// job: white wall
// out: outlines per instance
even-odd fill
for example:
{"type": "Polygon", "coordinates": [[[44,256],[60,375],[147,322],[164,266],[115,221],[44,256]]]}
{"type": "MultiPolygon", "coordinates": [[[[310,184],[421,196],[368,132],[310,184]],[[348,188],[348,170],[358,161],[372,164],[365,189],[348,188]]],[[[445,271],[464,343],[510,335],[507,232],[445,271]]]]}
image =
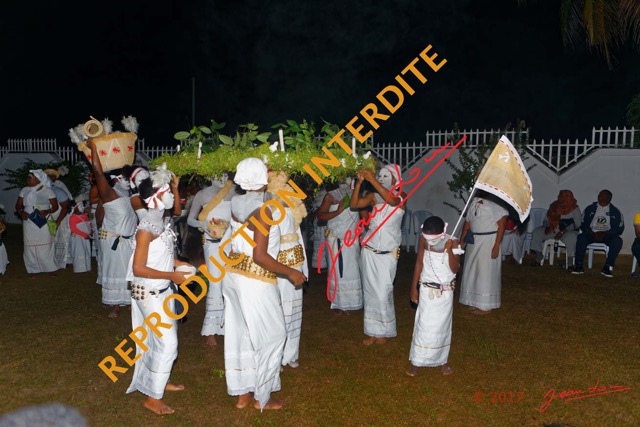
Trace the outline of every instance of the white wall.
{"type": "MultiPolygon", "coordinates": [[[[535,165],[529,172],[533,187],[533,207],[548,208],[549,204],[556,200],[559,190],[568,189],[572,191],[581,209],[596,201],[599,190],[608,189],[614,194],[612,202],[622,213],[625,219],[625,230],[622,236],[623,240],[622,254],[630,254],[631,245],[635,237],[633,223],[633,215],[640,210],[640,150],[624,149],[598,149],[568,171],[559,176],[532,157],[524,162],[527,167],[535,165]]],[[[411,196],[407,202],[408,210],[428,210],[444,219],[449,225],[448,232],[452,231],[458,216],[453,209],[443,204],[444,200],[462,207],[461,200],[455,200],[447,185],[447,181],[452,179],[451,170],[446,163],[442,163],[422,185],[411,196]]],[[[441,153],[429,163],[422,161],[417,164],[422,179],[445,153],[441,153]]],[[[403,189],[407,194],[416,186],[407,184],[403,189]]],[[[458,164],[458,155],[455,151],[451,156],[451,160],[458,164]]],[[[403,181],[412,179],[408,171],[403,174],[403,181]]],[[[426,159],[433,153],[428,153],[426,159]]]]}

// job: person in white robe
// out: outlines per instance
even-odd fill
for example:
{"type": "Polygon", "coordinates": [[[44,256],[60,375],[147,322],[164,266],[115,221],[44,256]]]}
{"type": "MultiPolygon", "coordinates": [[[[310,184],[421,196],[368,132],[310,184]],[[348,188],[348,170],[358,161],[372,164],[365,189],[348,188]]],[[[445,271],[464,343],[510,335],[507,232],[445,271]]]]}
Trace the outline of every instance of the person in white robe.
{"type": "MultiPolygon", "coordinates": [[[[301,199],[292,199],[296,206],[293,210],[278,194],[278,189],[293,193],[291,186],[287,184],[288,176],[283,172],[270,172],[268,190],[272,197],[280,201],[285,208],[285,215],[283,219],[278,225],[280,237],[280,249],[276,260],[280,263],[300,271],[304,276],[308,277],[309,273],[304,241],[301,230],[300,225],[306,213],[306,207],[301,199]]],[[[302,322],[303,300],[303,292],[302,285],[296,287],[287,277],[278,276],[277,280],[279,289],[287,334],[281,366],[299,367],[299,352],[302,322]]]]}
{"type": "Polygon", "coordinates": [[[460,267],[459,256],[453,253],[454,242],[446,232],[447,224],[439,217],[433,216],[425,220],[422,226],[422,235],[419,240],[417,257],[411,284],[410,299],[414,304],[418,304],[409,358],[411,366],[406,375],[413,376],[417,375],[419,367],[435,367],[440,366],[443,374],[449,376],[453,371],[447,362],[451,343],[453,300],[456,274],[460,267]]]}
{"type": "Polygon", "coordinates": [[[473,307],[472,313],[480,315],[488,314],[491,310],[499,308],[501,303],[501,245],[508,213],[505,208],[490,200],[488,196],[476,196],[469,206],[461,235],[461,241],[466,244],[466,251],[463,266],[463,273],[459,303],[473,307]],[[470,232],[473,233],[473,243],[466,241],[470,232]]]}
{"type": "Polygon", "coordinates": [[[132,238],[136,229],[137,219],[129,199],[129,183],[123,176],[110,174],[110,180],[105,176],[95,144],[89,139],[87,144],[91,150],[91,164],[94,177],[99,193],[104,214],[101,227],[98,234],[100,247],[101,267],[102,303],[113,308],[107,317],[113,318],[118,317],[120,310],[120,306],[130,305],[131,301],[127,278],[127,267],[132,254],[131,244],[126,241],[132,238]]]}
{"type": "Polygon", "coordinates": [[[96,283],[101,285],[101,257],[99,251],[99,237],[98,235],[99,229],[102,224],[103,210],[100,201],[100,197],[93,173],[94,172],[89,172],[88,179],[90,185],[89,196],[89,205],[90,207],[88,213],[91,224],[93,236],[91,243],[92,257],[96,257],[97,271],[97,276],[96,283]],[[97,222],[100,209],[101,219],[100,223],[97,222]]]}
{"type": "Polygon", "coordinates": [[[91,271],[91,256],[90,237],[92,234],[91,222],[84,210],[84,204],[80,202],[74,205],[73,212],[70,216],[69,223],[71,234],[70,242],[74,273],[81,273],[91,271]]]}
{"type": "Polygon", "coordinates": [[[352,209],[373,208],[367,220],[368,230],[361,241],[362,247],[360,266],[364,301],[364,332],[367,337],[363,341],[363,345],[384,344],[388,338],[397,336],[393,289],[393,283],[395,278],[400,251],[401,239],[401,224],[405,209],[403,202],[405,195],[402,191],[402,186],[399,165],[390,164],[381,168],[376,179],[372,171],[366,170],[359,172],[350,205],[352,209]],[[375,191],[360,196],[360,186],[364,180],[370,182],[375,191]]]}
{"type": "MultiPolygon", "coordinates": [[[[6,229],[6,223],[3,217],[0,216],[0,276],[5,274],[7,265],[9,264],[7,251],[3,241],[2,236],[6,229]]],[[[3,215],[5,214],[4,207],[1,203],[0,205],[0,215],[3,215]]]]}
{"type": "Polygon", "coordinates": [[[330,308],[340,314],[362,309],[363,305],[362,289],[360,271],[360,245],[357,239],[350,245],[344,244],[344,235],[350,230],[353,235],[360,216],[357,210],[351,210],[349,205],[351,196],[350,180],[341,182],[338,188],[328,192],[324,198],[318,210],[317,216],[318,220],[327,221],[327,225],[325,229],[325,246],[321,246],[321,254],[330,260],[328,272],[329,298],[332,299],[330,308]],[[335,262],[331,262],[331,258],[335,258],[335,262]]]}
{"type": "MultiPolygon", "coordinates": [[[[195,221],[192,217],[189,224],[203,230],[203,248],[206,268],[213,277],[221,277],[225,262],[220,258],[219,249],[221,240],[229,226],[231,218],[231,200],[236,193],[236,189],[234,183],[228,179],[228,173],[211,180],[212,185],[197,194],[211,196],[198,214],[195,221]]],[[[221,281],[208,280],[209,284],[206,302],[206,311],[201,334],[205,339],[206,346],[217,346],[216,335],[224,336],[224,302],[221,281]]]]}
{"type": "Polygon", "coordinates": [[[231,202],[232,217],[230,221],[232,240],[229,256],[234,265],[227,264],[223,284],[223,295],[225,299],[225,333],[224,340],[225,376],[228,394],[238,397],[236,408],[244,408],[255,400],[254,407],[261,409],[281,409],[284,404],[271,397],[271,393],[280,390],[280,366],[287,334],[276,275],[286,276],[294,286],[301,286],[307,278],[299,271],[276,261],[280,247],[280,234],[278,228],[265,222],[278,222],[281,214],[279,210],[264,209],[261,216],[260,208],[266,199],[267,169],[262,160],[255,158],[246,158],[238,164],[234,181],[247,193],[233,198],[231,202]],[[253,216],[260,228],[250,221],[242,231],[252,242],[248,241],[241,233],[236,233],[253,216]],[[255,242],[255,248],[250,244],[255,242]]]}
{"type": "MultiPolygon", "coordinates": [[[[148,212],[138,226],[133,241],[134,250],[129,262],[127,277],[131,282],[132,328],[144,328],[146,332],[146,351],[136,344],[136,354],[141,358],[135,363],[133,377],[127,393],[138,391],[147,396],[144,402],[146,408],[159,415],[171,414],[176,412],[162,400],[166,391],[181,391],[185,389],[184,385],[176,385],[169,382],[172,368],[178,352],[177,321],[166,313],[164,306],[165,300],[177,291],[174,283],[182,283],[187,276],[184,272],[173,271],[175,267],[187,264],[174,258],[174,249],[175,235],[169,226],[169,222],[163,220],[164,209],[171,209],[174,203],[173,194],[169,189],[170,175],[163,172],[154,172],[139,184],[140,194],[148,212]],[[162,337],[157,336],[145,321],[147,317],[154,313],[160,316],[160,322],[170,325],[162,328],[162,337]]],[[[167,305],[169,310],[178,315],[176,301],[172,300],[167,305]]]]}
{"type": "Polygon", "coordinates": [[[54,238],[55,256],[55,262],[59,269],[65,269],[68,263],[72,263],[69,255],[70,233],[69,222],[69,218],[71,211],[71,202],[64,191],[57,187],[51,187],[58,201],[58,209],[50,215],[50,218],[54,220],[56,225],[56,229],[54,238]]]}
{"type": "Polygon", "coordinates": [[[52,273],[59,269],[55,261],[55,253],[54,238],[49,231],[46,221],[47,216],[58,209],[58,203],[53,192],[50,187],[50,180],[44,172],[39,170],[31,170],[27,179],[27,186],[21,190],[16,204],[16,210],[22,221],[23,229],[24,249],[23,256],[25,267],[30,278],[34,279],[37,273],[47,272],[52,273]]]}
{"type": "Polygon", "coordinates": [[[326,189],[322,188],[317,193],[314,198],[312,205],[312,212],[310,213],[309,218],[312,222],[313,226],[313,234],[312,238],[313,244],[313,253],[311,259],[311,265],[312,269],[319,269],[324,270],[328,266],[326,252],[319,257],[321,244],[325,241],[326,237],[325,234],[327,221],[320,221],[317,217],[318,212],[327,193],[326,189]]]}

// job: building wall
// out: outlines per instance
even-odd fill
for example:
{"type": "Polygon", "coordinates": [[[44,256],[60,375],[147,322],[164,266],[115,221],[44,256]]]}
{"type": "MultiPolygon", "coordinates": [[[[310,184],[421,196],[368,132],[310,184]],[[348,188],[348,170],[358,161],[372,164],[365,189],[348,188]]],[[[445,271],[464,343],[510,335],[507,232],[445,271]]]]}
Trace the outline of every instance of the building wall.
{"type": "MultiPolygon", "coordinates": [[[[580,161],[576,166],[559,176],[531,157],[524,162],[527,167],[534,165],[529,171],[533,187],[533,207],[548,208],[549,204],[556,200],[559,190],[568,189],[572,191],[581,209],[596,201],[598,192],[603,189],[609,189],[613,194],[612,204],[619,208],[625,219],[625,230],[622,236],[623,240],[622,253],[629,254],[635,236],[633,224],[633,215],[640,210],[640,150],[626,149],[599,149],[580,161]]],[[[454,209],[443,204],[446,200],[462,208],[462,201],[454,199],[446,183],[452,179],[451,170],[446,163],[441,163],[420,187],[415,184],[407,185],[402,189],[407,193],[415,190],[406,203],[409,210],[427,210],[443,218],[449,225],[448,232],[452,231],[459,216],[454,209]]],[[[416,167],[420,170],[420,178],[416,182],[427,175],[438,161],[445,156],[441,153],[428,163],[422,160],[416,167]]],[[[409,181],[412,175],[409,170],[403,174],[403,181],[409,181]]],[[[455,151],[451,156],[451,160],[458,164],[458,155],[455,151]]],[[[435,150],[426,155],[425,160],[432,155],[435,150]]]]}

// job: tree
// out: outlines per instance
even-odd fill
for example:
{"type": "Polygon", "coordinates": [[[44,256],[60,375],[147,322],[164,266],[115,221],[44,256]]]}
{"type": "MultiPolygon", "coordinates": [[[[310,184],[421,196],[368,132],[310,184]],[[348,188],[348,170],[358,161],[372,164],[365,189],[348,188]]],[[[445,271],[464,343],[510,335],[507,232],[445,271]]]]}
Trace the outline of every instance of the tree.
{"type": "MultiPolygon", "coordinates": [[[[597,50],[599,54],[603,56],[611,69],[613,65],[613,50],[618,46],[630,42],[635,48],[640,48],[640,1],[636,0],[561,0],[560,6],[561,31],[564,44],[572,47],[582,40],[586,40],[588,46],[597,50]]],[[[519,4],[524,4],[527,0],[519,0],[519,4]]]]}

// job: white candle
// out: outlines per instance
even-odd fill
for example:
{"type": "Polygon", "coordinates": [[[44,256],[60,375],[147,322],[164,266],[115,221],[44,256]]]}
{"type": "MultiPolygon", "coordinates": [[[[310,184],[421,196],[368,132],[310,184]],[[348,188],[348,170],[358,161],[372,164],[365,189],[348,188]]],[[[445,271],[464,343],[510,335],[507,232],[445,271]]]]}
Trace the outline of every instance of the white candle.
{"type": "Polygon", "coordinates": [[[177,144],[176,151],[176,153],[179,153],[180,151],[180,144],[177,144]]]}
{"type": "Polygon", "coordinates": [[[357,158],[356,151],[356,138],[354,137],[352,137],[352,156],[355,158],[357,158]]]}
{"type": "Polygon", "coordinates": [[[285,152],[284,143],[283,130],[281,129],[279,129],[279,135],[280,147],[281,151],[285,152]]]}
{"type": "Polygon", "coordinates": [[[199,160],[201,157],[201,152],[202,142],[199,142],[198,148],[197,159],[199,160]]]}

